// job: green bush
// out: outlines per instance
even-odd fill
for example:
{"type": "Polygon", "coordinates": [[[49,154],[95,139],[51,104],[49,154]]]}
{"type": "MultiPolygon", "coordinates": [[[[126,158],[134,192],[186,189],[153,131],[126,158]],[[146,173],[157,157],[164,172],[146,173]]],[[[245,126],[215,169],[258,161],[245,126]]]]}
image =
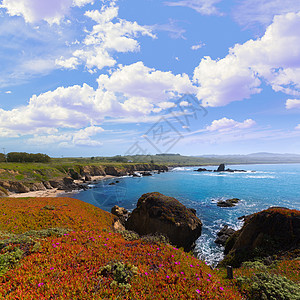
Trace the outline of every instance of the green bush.
{"type": "Polygon", "coordinates": [[[136,232],[127,230],[122,230],[124,231],[119,231],[119,232],[123,237],[125,240],[130,241],[138,240],[140,237],[136,232]]]}
{"type": "Polygon", "coordinates": [[[2,276],[11,268],[17,263],[21,260],[22,257],[24,252],[20,249],[16,247],[13,249],[8,248],[6,252],[0,254],[0,276],[2,276]]]}
{"type": "Polygon", "coordinates": [[[137,274],[137,267],[129,263],[124,263],[119,261],[117,262],[112,262],[103,267],[99,270],[98,274],[105,277],[110,277],[114,280],[111,282],[111,286],[118,286],[126,289],[127,291],[131,287],[129,283],[131,278],[137,274]]]}
{"type": "Polygon", "coordinates": [[[259,261],[247,261],[242,263],[242,267],[249,268],[265,270],[267,269],[266,265],[259,261]]]}
{"type": "Polygon", "coordinates": [[[277,275],[273,275],[266,273],[258,273],[250,278],[242,277],[237,278],[238,284],[245,293],[248,300],[300,300],[300,288],[297,284],[290,280],[285,277],[277,275]]]}
{"type": "Polygon", "coordinates": [[[51,159],[48,155],[39,153],[36,154],[23,152],[11,152],[7,154],[7,161],[10,162],[22,162],[20,163],[27,162],[39,162],[43,163],[50,162],[51,160],[51,159]]]}

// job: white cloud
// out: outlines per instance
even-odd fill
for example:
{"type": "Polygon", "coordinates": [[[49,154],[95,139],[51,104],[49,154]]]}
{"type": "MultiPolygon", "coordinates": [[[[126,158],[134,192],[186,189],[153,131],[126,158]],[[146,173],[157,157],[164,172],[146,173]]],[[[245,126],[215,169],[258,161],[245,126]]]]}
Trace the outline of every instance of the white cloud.
{"type": "Polygon", "coordinates": [[[203,105],[210,106],[222,106],[234,101],[242,100],[249,97],[253,94],[260,92],[260,79],[264,79],[275,91],[281,91],[288,94],[295,95],[300,95],[300,63],[299,59],[300,53],[300,12],[275,17],[273,22],[267,29],[263,37],[256,40],[250,40],[241,45],[237,44],[229,50],[229,54],[225,58],[218,60],[213,60],[209,57],[203,58],[194,72],[194,81],[199,84],[199,88],[197,96],[203,101],[203,105]]]}
{"type": "Polygon", "coordinates": [[[2,7],[7,9],[7,13],[12,16],[22,16],[26,22],[30,23],[34,23],[43,20],[47,21],[50,24],[59,24],[60,20],[67,14],[72,4],[72,0],[46,0],[42,1],[38,0],[2,0],[2,7]]]}
{"type": "Polygon", "coordinates": [[[287,109],[300,108],[300,100],[298,99],[288,99],[286,102],[286,107],[287,109]]]}
{"type": "Polygon", "coordinates": [[[78,131],[59,134],[39,135],[34,135],[34,137],[28,139],[27,142],[29,144],[40,144],[47,145],[56,144],[60,147],[83,146],[101,146],[103,143],[98,140],[92,139],[91,137],[96,135],[104,131],[102,127],[90,126],[92,127],[87,127],[78,131]]]}
{"type": "Polygon", "coordinates": [[[198,50],[204,47],[205,45],[206,44],[201,42],[195,45],[191,46],[191,50],[198,50]]]}
{"type": "Polygon", "coordinates": [[[246,129],[254,126],[257,123],[253,120],[251,119],[248,119],[243,122],[238,122],[232,119],[229,119],[225,117],[223,118],[218,120],[214,120],[211,125],[206,127],[207,130],[210,131],[217,131],[222,132],[231,131],[235,129],[246,129]]]}
{"type": "Polygon", "coordinates": [[[11,94],[13,92],[9,91],[4,92],[7,94],[11,94]]]}
{"type": "Polygon", "coordinates": [[[195,10],[199,13],[203,15],[219,15],[221,14],[215,5],[223,0],[180,0],[182,1],[177,1],[165,2],[165,4],[169,6],[173,6],[188,7],[195,10]]]}
{"type": "Polygon", "coordinates": [[[61,66],[62,68],[71,69],[76,69],[79,64],[78,58],[74,57],[68,58],[70,59],[64,59],[62,56],[60,59],[56,59],[55,62],[55,63],[57,66],[61,66]]]}
{"type": "Polygon", "coordinates": [[[150,103],[159,103],[171,99],[178,94],[192,93],[196,91],[196,89],[192,84],[187,74],[177,75],[172,74],[172,72],[163,72],[144,66],[143,62],[139,62],[126,66],[119,66],[119,68],[113,72],[111,76],[101,74],[98,80],[99,86],[109,91],[117,93],[122,93],[126,98],[141,99],[145,99],[150,103]]]}
{"type": "Polygon", "coordinates": [[[164,72],[145,67],[142,62],[127,66],[121,66],[109,75],[101,75],[98,80],[99,86],[96,90],[87,84],[64,87],[60,87],[55,90],[32,96],[27,105],[10,110],[0,109],[0,136],[23,136],[36,135],[30,141],[38,141],[39,135],[42,135],[42,140],[49,136],[49,142],[58,142],[62,139],[64,144],[80,144],[100,145],[99,143],[88,138],[91,134],[100,132],[99,126],[108,118],[112,120],[135,121],[139,120],[147,122],[151,114],[157,113],[164,109],[174,106],[173,99],[175,95],[180,95],[194,89],[187,75],[175,75],[170,72],[164,72]],[[66,130],[71,132],[68,135],[64,134],[66,130]]]}
{"type": "Polygon", "coordinates": [[[69,11],[72,6],[82,6],[95,1],[91,0],[42,0],[3,0],[0,7],[5,8],[10,16],[22,16],[26,22],[31,23],[35,23],[39,21],[43,20],[51,24],[59,24],[60,22],[69,11]]]}
{"type": "Polygon", "coordinates": [[[95,10],[86,12],[85,15],[97,23],[93,28],[91,32],[87,32],[87,36],[82,43],[78,45],[71,58],[65,58],[61,57],[57,62],[57,64],[64,67],[74,69],[80,63],[84,63],[89,70],[93,70],[93,68],[101,69],[105,67],[111,67],[115,65],[116,61],[112,56],[112,52],[134,52],[139,51],[140,46],[136,39],[138,35],[148,36],[154,38],[156,37],[151,33],[151,29],[139,25],[135,22],[130,22],[123,19],[117,19],[118,15],[118,8],[113,1],[110,6],[103,6],[101,11],[95,10]]]}
{"type": "Polygon", "coordinates": [[[268,26],[272,21],[274,16],[279,15],[285,14],[291,12],[296,12],[300,10],[300,2],[297,0],[247,0],[240,3],[236,9],[235,9],[233,14],[236,21],[243,26],[251,26],[257,23],[268,26]]]}
{"type": "Polygon", "coordinates": [[[298,124],[295,128],[296,130],[300,130],[300,124],[298,124]]]}
{"type": "Polygon", "coordinates": [[[94,4],[95,1],[93,0],[73,0],[73,5],[76,6],[82,7],[83,6],[90,3],[93,4],[94,4]]]}

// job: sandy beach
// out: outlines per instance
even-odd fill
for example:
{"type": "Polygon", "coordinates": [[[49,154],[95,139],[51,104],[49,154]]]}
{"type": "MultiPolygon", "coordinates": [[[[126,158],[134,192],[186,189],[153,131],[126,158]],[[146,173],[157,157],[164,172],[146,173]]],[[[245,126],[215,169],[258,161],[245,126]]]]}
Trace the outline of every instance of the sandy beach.
{"type": "MultiPolygon", "coordinates": [[[[53,188],[53,189],[42,190],[36,191],[32,191],[25,193],[14,193],[9,195],[8,197],[14,198],[33,197],[56,197],[61,196],[59,195],[66,197],[68,193],[69,194],[74,193],[74,191],[69,192],[71,191],[58,190],[57,188],[53,188]]],[[[92,181],[89,183],[95,183],[99,181],[108,179],[115,178],[115,176],[107,175],[105,176],[91,176],[92,181]]],[[[74,180],[74,183],[79,184],[84,183],[80,180],[74,180]]]]}

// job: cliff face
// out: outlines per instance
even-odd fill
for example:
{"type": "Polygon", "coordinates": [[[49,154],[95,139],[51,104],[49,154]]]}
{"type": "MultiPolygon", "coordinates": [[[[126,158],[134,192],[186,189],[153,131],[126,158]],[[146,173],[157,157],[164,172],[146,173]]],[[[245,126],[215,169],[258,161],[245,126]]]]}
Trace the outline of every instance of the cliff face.
{"type": "MultiPolygon", "coordinates": [[[[168,171],[168,167],[152,164],[137,164],[135,165],[127,165],[118,167],[112,166],[98,165],[76,166],[72,168],[68,168],[66,172],[60,172],[60,176],[53,177],[48,180],[42,180],[35,182],[31,182],[31,178],[27,177],[26,174],[23,175],[13,170],[0,170],[0,173],[7,173],[21,177],[23,177],[22,180],[0,180],[0,197],[6,196],[10,193],[25,193],[31,191],[43,190],[57,188],[60,190],[75,190],[85,187],[81,184],[87,179],[88,180],[93,176],[104,176],[108,175],[115,176],[120,176],[133,175],[134,172],[156,171],[163,172],[168,171]],[[82,183],[75,183],[74,180],[82,181],[82,183]]],[[[39,173],[40,176],[44,175],[42,170],[37,170],[33,173],[39,173]]],[[[46,177],[50,177],[48,173],[46,177]]]]}
{"type": "Polygon", "coordinates": [[[201,221],[196,216],[195,211],[187,208],[173,197],[169,197],[157,192],[144,194],[140,197],[137,204],[137,208],[132,212],[125,224],[126,229],[135,231],[141,235],[160,233],[166,235],[172,244],[178,247],[183,247],[185,251],[191,251],[197,238],[201,235],[202,225],[201,221]]]}
{"type": "Polygon", "coordinates": [[[274,207],[249,216],[246,219],[242,229],[233,234],[233,236],[226,242],[225,251],[226,256],[223,263],[230,264],[234,266],[239,266],[243,261],[275,255],[283,255],[287,252],[300,251],[300,211],[283,208],[274,207]]]}

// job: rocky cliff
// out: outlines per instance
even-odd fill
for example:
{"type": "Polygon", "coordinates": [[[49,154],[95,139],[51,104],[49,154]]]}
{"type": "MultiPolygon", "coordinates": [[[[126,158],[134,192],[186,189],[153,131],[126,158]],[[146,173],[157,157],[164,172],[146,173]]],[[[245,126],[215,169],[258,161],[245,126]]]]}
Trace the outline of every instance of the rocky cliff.
{"type": "Polygon", "coordinates": [[[244,261],[260,258],[269,257],[274,255],[281,256],[286,254],[299,253],[300,249],[300,210],[292,210],[285,208],[274,207],[251,215],[246,217],[243,227],[232,235],[226,242],[225,251],[226,256],[222,263],[223,264],[229,264],[236,267],[240,265],[244,261]]]}
{"type": "MultiPolygon", "coordinates": [[[[126,165],[118,167],[114,166],[97,165],[77,166],[71,167],[64,171],[60,171],[60,176],[56,175],[57,176],[46,180],[32,182],[33,178],[29,178],[26,174],[22,175],[18,171],[10,170],[0,170],[0,174],[5,174],[16,175],[16,180],[0,180],[0,197],[6,196],[11,193],[24,193],[34,191],[56,188],[60,190],[73,190],[85,188],[84,182],[92,180],[92,176],[104,176],[108,175],[115,176],[121,176],[132,175],[136,172],[149,172],[154,171],[163,172],[168,171],[168,167],[166,166],[151,164],[136,164],[134,165],[126,165]],[[18,180],[18,176],[23,178],[18,180]]],[[[44,174],[42,170],[37,170],[33,173],[38,173],[42,178],[44,174]]],[[[50,177],[48,173],[46,177],[50,177]]]]}

